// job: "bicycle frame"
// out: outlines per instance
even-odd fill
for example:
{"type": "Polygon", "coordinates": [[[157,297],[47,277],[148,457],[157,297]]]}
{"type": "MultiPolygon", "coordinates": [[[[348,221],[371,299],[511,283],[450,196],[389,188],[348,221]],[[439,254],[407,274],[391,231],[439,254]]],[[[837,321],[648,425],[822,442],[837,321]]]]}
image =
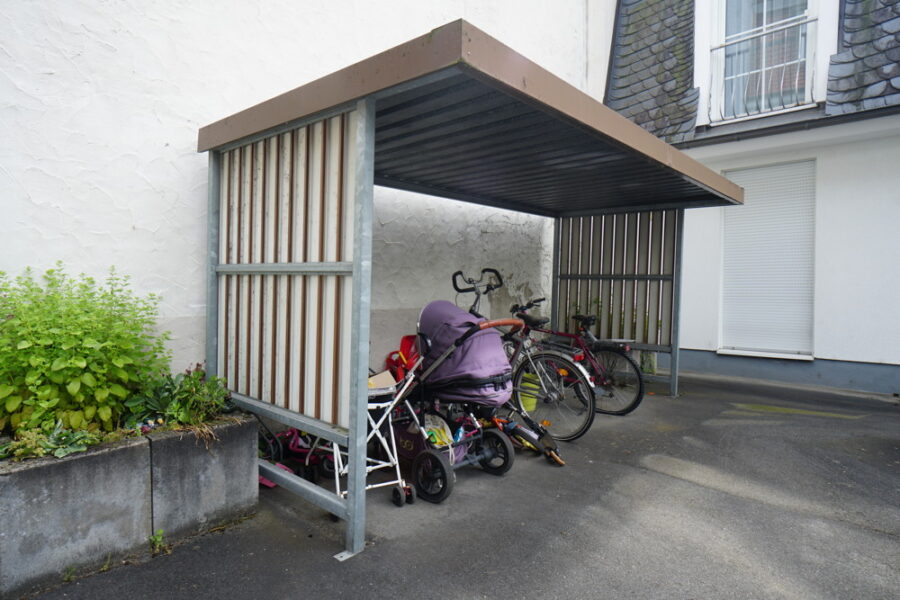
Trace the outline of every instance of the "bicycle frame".
{"type": "MultiPolygon", "coordinates": [[[[545,341],[539,341],[531,340],[530,335],[532,331],[543,333],[556,334],[552,331],[533,327],[526,324],[517,337],[507,333],[503,340],[516,342],[516,349],[510,357],[510,365],[515,365],[523,358],[530,359],[531,348],[527,345],[530,340],[539,346],[542,352],[556,355],[572,361],[585,378],[591,388],[596,387],[593,378],[581,363],[588,355],[596,364],[596,361],[582,344],[580,352],[573,352],[569,349],[556,349],[545,341]]],[[[565,337],[578,337],[573,334],[564,334],[565,337]]]]}
{"type": "MultiPolygon", "coordinates": [[[[586,337],[591,333],[579,325],[579,333],[577,334],[536,327],[530,330],[540,333],[570,339],[572,342],[570,351],[574,350],[573,355],[576,364],[580,366],[584,362],[589,363],[590,369],[585,369],[592,387],[603,386],[608,383],[608,374],[606,369],[596,358],[591,348],[586,342],[593,344],[600,342],[596,338],[592,340],[586,337]],[[588,373],[595,373],[600,377],[600,381],[595,381],[596,377],[588,373]]],[[[623,343],[610,343],[610,349],[614,348],[626,352],[630,351],[630,347],[623,343]]],[[[554,342],[550,340],[539,342],[546,347],[554,347],[554,342]]],[[[565,344],[556,344],[561,347],[565,344]]]]}

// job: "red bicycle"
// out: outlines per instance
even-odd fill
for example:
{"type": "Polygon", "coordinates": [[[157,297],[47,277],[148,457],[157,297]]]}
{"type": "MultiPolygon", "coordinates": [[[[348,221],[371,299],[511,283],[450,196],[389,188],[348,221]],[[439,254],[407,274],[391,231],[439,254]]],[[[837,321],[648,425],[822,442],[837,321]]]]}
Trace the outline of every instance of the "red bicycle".
{"type": "Polygon", "coordinates": [[[532,331],[545,334],[546,338],[540,341],[541,346],[564,348],[587,370],[594,388],[596,412],[613,415],[625,415],[635,410],[644,397],[644,382],[640,369],[629,354],[631,349],[626,340],[599,340],[590,329],[596,323],[596,315],[572,315],[578,326],[578,334],[557,331],[545,328],[550,318],[536,318],[527,314],[528,310],[541,304],[546,298],[536,298],[523,305],[513,305],[510,312],[525,322],[527,328],[532,331]]]}

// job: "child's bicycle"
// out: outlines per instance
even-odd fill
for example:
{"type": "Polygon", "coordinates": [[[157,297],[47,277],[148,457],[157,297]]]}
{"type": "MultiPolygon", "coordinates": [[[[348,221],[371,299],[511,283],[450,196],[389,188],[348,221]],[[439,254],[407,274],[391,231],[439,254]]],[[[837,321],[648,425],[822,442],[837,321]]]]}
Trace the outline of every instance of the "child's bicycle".
{"type": "Polygon", "coordinates": [[[523,305],[513,305],[510,312],[525,322],[526,328],[549,336],[540,343],[547,348],[564,348],[574,352],[574,357],[585,367],[592,381],[596,398],[596,412],[614,415],[624,415],[633,411],[641,402],[644,392],[644,384],[640,369],[630,355],[629,340],[600,340],[593,333],[590,328],[596,321],[596,316],[575,315],[571,317],[578,323],[578,334],[550,330],[544,327],[550,320],[545,318],[539,319],[528,315],[527,311],[541,304],[546,298],[536,298],[523,305]]]}

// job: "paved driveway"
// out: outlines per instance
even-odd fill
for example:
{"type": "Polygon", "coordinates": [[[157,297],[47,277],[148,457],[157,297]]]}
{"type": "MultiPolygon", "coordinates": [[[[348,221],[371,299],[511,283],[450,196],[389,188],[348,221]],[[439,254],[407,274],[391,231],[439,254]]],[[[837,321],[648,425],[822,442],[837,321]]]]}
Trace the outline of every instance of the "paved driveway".
{"type": "Polygon", "coordinates": [[[260,514],[229,530],[198,537],[175,548],[171,555],[115,569],[63,585],[40,598],[73,598],[269,598],[769,598],[900,598],[900,409],[895,403],[807,390],[685,378],[679,399],[666,397],[660,385],[630,417],[599,417],[586,437],[564,448],[567,467],[554,468],[538,457],[520,453],[510,474],[497,479],[471,467],[460,471],[456,489],[445,503],[393,507],[385,490],[370,492],[368,509],[370,548],[343,564],[331,557],[342,549],[342,526],[283,490],[261,490],[260,514]]]}

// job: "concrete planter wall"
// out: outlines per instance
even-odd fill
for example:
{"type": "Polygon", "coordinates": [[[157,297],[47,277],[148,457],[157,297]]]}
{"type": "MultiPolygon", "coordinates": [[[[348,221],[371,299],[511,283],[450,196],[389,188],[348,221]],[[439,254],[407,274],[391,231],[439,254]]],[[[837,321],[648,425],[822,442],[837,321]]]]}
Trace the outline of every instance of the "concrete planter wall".
{"type": "Polygon", "coordinates": [[[173,431],[150,434],[152,487],[152,518],[154,530],[163,529],[167,537],[187,535],[205,530],[216,523],[238,516],[255,506],[258,499],[257,427],[255,418],[246,418],[239,424],[218,425],[215,429],[219,441],[211,443],[208,450],[204,441],[189,433],[173,431]]]}
{"type": "Polygon", "coordinates": [[[258,499],[256,422],[245,416],[237,422],[224,422],[213,426],[218,439],[207,446],[190,433],[165,432],[94,449],[62,459],[46,458],[15,463],[7,460],[0,463],[0,598],[13,597],[43,583],[58,582],[67,571],[100,565],[133,552],[148,552],[148,536],[162,528],[167,542],[252,512],[258,499]]]}

